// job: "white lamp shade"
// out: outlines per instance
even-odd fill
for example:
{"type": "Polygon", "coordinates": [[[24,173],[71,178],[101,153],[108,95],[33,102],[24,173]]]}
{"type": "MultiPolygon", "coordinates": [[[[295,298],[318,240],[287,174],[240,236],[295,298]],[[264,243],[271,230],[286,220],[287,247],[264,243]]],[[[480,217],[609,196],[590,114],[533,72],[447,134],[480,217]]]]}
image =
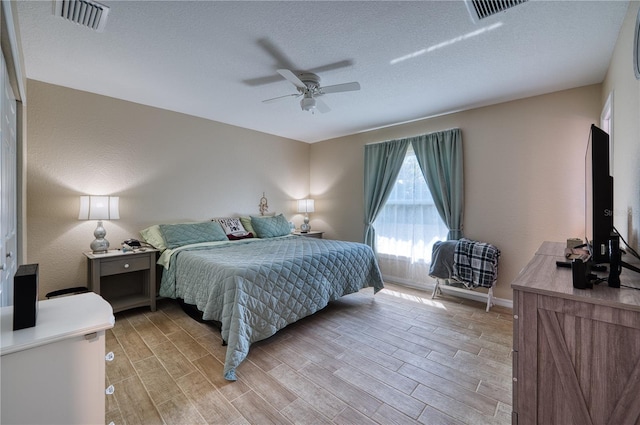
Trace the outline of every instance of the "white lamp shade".
{"type": "Polygon", "coordinates": [[[301,213],[305,213],[314,212],[314,200],[312,199],[305,199],[301,200],[298,200],[298,212],[301,213]]]}
{"type": "Polygon", "coordinates": [[[78,218],[80,220],[115,220],[119,219],[119,197],[109,196],[80,196],[80,210],[78,218]]]}

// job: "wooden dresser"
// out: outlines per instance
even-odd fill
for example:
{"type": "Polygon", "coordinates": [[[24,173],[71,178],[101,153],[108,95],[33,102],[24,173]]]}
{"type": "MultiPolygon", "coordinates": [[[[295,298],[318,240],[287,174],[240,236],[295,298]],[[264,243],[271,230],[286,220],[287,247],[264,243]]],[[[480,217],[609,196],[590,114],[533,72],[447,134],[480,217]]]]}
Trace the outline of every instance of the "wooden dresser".
{"type": "MultiPolygon", "coordinates": [[[[512,284],[514,305],[513,386],[513,424],[576,424],[640,424],[640,290],[625,288],[609,288],[606,281],[589,289],[573,289],[571,269],[556,267],[556,260],[563,260],[564,243],[545,242],[512,284]]],[[[623,269],[620,283],[640,289],[640,274],[623,269]]],[[[635,264],[626,254],[624,261],[635,264]]],[[[599,273],[606,279],[607,273],[599,273]]]]}

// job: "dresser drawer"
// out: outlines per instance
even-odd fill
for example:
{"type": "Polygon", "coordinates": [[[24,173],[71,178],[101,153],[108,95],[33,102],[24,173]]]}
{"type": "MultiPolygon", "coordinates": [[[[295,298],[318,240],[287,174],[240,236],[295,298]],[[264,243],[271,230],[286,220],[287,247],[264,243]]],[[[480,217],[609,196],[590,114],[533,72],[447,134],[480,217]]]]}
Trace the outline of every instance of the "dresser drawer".
{"type": "Polygon", "coordinates": [[[104,276],[132,272],[142,270],[147,270],[151,268],[150,259],[149,255],[145,255],[143,256],[133,256],[129,257],[105,260],[102,260],[100,266],[100,276],[104,276]]]}

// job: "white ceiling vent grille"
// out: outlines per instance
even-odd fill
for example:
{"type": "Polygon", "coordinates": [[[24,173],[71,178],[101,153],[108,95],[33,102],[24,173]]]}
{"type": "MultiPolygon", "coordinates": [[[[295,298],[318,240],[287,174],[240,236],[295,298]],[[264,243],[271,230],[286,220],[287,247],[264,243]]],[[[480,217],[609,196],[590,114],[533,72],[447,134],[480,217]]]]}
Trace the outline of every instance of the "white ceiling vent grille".
{"type": "Polygon", "coordinates": [[[498,13],[502,12],[508,9],[528,1],[529,0],[465,0],[468,9],[473,21],[476,22],[498,13]]]}
{"type": "Polygon", "coordinates": [[[54,16],[61,17],[67,19],[79,25],[85,26],[98,32],[102,32],[106,24],[109,11],[109,7],[90,0],[54,0],[54,16]]]}

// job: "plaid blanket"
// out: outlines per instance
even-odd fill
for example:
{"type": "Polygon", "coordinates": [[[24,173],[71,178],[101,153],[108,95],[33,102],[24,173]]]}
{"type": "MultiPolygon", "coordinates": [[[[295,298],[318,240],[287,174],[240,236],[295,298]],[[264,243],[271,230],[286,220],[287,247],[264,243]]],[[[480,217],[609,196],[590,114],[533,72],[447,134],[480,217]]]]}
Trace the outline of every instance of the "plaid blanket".
{"type": "Polygon", "coordinates": [[[497,280],[498,266],[498,259],[500,255],[499,249],[491,244],[479,242],[463,238],[457,242],[454,252],[454,266],[453,270],[454,278],[462,282],[469,287],[475,288],[479,286],[491,288],[497,280]]]}

